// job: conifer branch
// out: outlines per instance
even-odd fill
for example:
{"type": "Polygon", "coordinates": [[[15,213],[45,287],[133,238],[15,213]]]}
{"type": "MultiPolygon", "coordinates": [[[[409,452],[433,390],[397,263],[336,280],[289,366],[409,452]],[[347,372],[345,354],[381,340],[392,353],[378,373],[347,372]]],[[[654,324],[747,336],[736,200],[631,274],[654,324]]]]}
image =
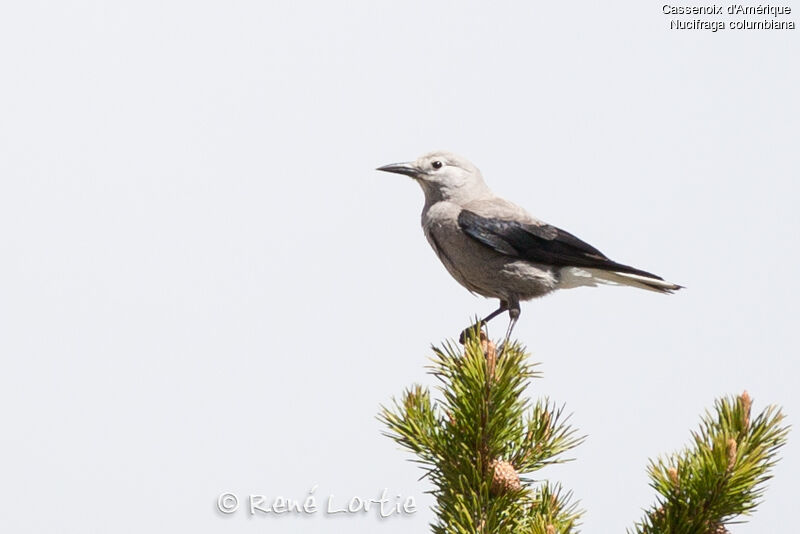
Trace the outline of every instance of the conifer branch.
{"type": "Polygon", "coordinates": [[[576,528],[582,512],[572,500],[572,493],[563,491],[560,486],[545,483],[535,490],[530,512],[527,517],[527,523],[518,531],[522,533],[541,534],[552,534],[577,532],[576,528]]]}
{"type": "Polygon", "coordinates": [[[433,401],[427,389],[415,384],[388,408],[384,406],[379,417],[388,428],[386,434],[415,455],[434,487],[436,522],[432,527],[435,534],[454,533],[511,533],[526,532],[550,534],[575,532],[581,514],[570,493],[547,483],[532,485],[519,474],[531,473],[546,465],[566,461],[562,455],[582,442],[563,414],[563,407],[557,407],[547,399],[537,401],[533,406],[523,394],[531,379],[538,377],[523,348],[517,344],[510,344],[500,355],[484,336],[476,331],[465,340],[463,351],[451,343],[435,349],[429,372],[439,380],[440,399],[433,401]]]}
{"type": "Polygon", "coordinates": [[[648,468],[652,486],[659,494],[656,504],[636,526],[634,532],[638,534],[671,534],[676,533],[721,534],[727,532],[726,525],[740,521],[739,516],[751,514],[760,502],[765,490],[765,484],[772,476],[771,471],[778,459],[776,454],[786,441],[789,429],[783,422],[784,416],[776,406],[769,406],[756,417],[751,420],[751,397],[745,392],[739,396],[716,400],[714,412],[706,412],[701,421],[700,429],[692,434],[692,444],[683,451],[652,461],[648,468]]]}

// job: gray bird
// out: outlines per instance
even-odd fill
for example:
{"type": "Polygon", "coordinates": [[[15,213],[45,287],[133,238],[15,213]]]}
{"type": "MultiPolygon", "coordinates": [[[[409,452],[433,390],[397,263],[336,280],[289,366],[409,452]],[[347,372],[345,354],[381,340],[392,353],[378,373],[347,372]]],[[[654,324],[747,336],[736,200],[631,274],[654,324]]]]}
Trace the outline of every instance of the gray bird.
{"type": "Polygon", "coordinates": [[[457,281],[471,292],[501,301],[499,307],[478,324],[483,324],[507,310],[510,318],[506,336],[507,341],[520,315],[520,302],[543,296],[558,289],[605,284],[625,285],[668,294],[682,288],[651,273],[613,261],[595,248],[567,232],[538,220],[517,205],[494,195],[485,183],[479,169],[462,157],[443,151],[437,151],[422,156],[414,162],[385,165],[376,170],[407,175],[419,183],[426,199],[421,216],[421,224],[428,241],[447,270],[457,281]]]}

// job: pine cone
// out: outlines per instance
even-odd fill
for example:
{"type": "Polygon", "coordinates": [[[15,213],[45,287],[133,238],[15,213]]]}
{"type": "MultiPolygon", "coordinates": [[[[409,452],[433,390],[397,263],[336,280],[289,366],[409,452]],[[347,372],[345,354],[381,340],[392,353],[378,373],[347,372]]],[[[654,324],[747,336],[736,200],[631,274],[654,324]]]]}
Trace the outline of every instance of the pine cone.
{"type": "Polygon", "coordinates": [[[494,380],[497,358],[496,349],[494,343],[482,337],[481,345],[485,356],[487,360],[487,373],[489,381],[493,382],[494,380]]]}
{"type": "Polygon", "coordinates": [[[718,525],[714,525],[708,530],[708,534],[730,534],[730,531],[722,524],[716,524],[718,525]]]}
{"type": "Polygon", "coordinates": [[[742,404],[743,422],[744,429],[747,430],[749,429],[750,421],[750,416],[752,400],[747,391],[745,391],[741,394],[740,399],[742,404]]]}
{"type": "Polygon", "coordinates": [[[492,492],[498,495],[503,494],[509,491],[518,490],[521,488],[521,484],[518,473],[510,462],[503,460],[496,459],[491,462],[490,467],[493,473],[492,482],[492,492]]]}
{"type": "Polygon", "coordinates": [[[679,478],[677,469],[674,467],[669,467],[667,471],[670,481],[673,485],[676,489],[679,485],[679,478]]]}
{"type": "Polygon", "coordinates": [[[728,471],[732,470],[736,462],[737,458],[737,442],[732,438],[728,438],[726,445],[726,451],[728,463],[728,471]]]}

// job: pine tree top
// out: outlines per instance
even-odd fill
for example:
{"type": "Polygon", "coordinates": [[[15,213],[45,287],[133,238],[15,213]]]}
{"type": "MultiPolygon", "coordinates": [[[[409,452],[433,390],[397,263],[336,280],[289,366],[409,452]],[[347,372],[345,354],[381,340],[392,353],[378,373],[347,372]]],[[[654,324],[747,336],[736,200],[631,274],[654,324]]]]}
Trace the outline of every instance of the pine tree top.
{"type": "MultiPolygon", "coordinates": [[[[412,453],[434,487],[436,521],[431,525],[434,534],[522,533],[549,534],[577,532],[582,512],[573,500],[571,493],[548,481],[535,482],[525,476],[545,466],[570,460],[564,455],[584,440],[569,424],[562,408],[546,398],[532,401],[523,395],[531,381],[539,376],[521,344],[511,342],[498,352],[482,333],[473,330],[461,347],[449,342],[434,350],[429,372],[439,380],[436,396],[420,385],[413,385],[388,407],[382,407],[379,419],[387,426],[386,434],[412,453]]],[[[656,503],[630,532],[637,534],[721,534],[727,531],[725,526],[755,511],[789,431],[780,409],[771,405],[755,417],[751,416],[752,400],[747,393],[718,400],[712,410],[703,416],[699,430],[692,434],[692,444],[682,451],[650,462],[651,485],[658,493],[656,503]]]]}

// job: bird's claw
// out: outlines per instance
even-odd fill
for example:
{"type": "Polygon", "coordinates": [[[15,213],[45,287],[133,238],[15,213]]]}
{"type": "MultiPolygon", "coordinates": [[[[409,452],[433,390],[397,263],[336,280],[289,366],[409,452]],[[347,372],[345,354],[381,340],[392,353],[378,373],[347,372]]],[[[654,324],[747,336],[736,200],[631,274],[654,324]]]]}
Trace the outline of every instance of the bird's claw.
{"type": "Polygon", "coordinates": [[[459,337],[459,343],[463,345],[470,336],[480,335],[483,329],[486,325],[485,321],[482,320],[464,329],[461,333],[459,337]]]}

